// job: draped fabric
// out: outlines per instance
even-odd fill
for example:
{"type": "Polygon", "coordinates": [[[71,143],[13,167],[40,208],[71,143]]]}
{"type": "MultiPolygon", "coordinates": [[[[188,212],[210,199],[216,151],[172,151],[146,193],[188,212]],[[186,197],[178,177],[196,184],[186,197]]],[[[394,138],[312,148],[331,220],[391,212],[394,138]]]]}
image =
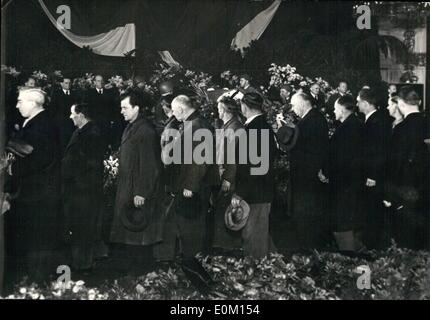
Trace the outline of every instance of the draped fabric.
{"type": "Polygon", "coordinates": [[[258,39],[267,27],[281,2],[280,0],[247,1],[213,0],[87,0],[38,0],[45,13],[57,29],[70,41],[80,47],[88,46],[97,54],[112,56],[122,56],[126,53],[136,48],[148,49],[158,51],[163,60],[172,65],[178,63],[166,52],[185,51],[191,52],[200,48],[216,48],[221,45],[228,47],[234,37],[243,47],[252,40],[258,39]],[[56,21],[61,14],[56,12],[59,5],[67,5],[71,12],[71,28],[67,30],[61,27],[56,21]],[[254,22],[248,26],[250,20],[254,22]],[[243,32],[237,33],[243,28],[243,32]]]}
{"type": "Polygon", "coordinates": [[[259,39],[273,18],[278,8],[281,3],[281,0],[277,0],[272,3],[272,5],[265,10],[261,12],[245,26],[239,31],[233,39],[231,45],[232,49],[238,49],[242,51],[244,48],[248,47],[251,42],[259,39]]]}
{"type": "Polygon", "coordinates": [[[61,26],[50,12],[47,6],[45,5],[43,0],[39,0],[40,5],[50,20],[58,30],[60,32],[70,41],[81,48],[86,46],[92,49],[94,53],[101,55],[112,56],[124,56],[124,54],[133,50],[136,48],[136,30],[134,23],[128,23],[123,26],[116,27],[116,28],[107,32],[90,36],[77,35],[66,29],[61,26]]]}

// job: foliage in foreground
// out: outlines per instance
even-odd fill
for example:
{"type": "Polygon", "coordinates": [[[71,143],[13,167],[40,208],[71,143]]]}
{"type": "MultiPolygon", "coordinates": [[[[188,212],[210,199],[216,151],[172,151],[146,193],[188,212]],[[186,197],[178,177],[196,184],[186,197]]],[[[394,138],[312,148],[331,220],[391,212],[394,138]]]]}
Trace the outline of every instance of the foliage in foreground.
{"type": "Polygon", "coordinates": [[[371,253],[372,259],[366,260],[349,257],[335,253],[321,253],[315,252],[311,255],[293,255],[290,259],[278,254],[273,254],[261,260],[246,258],[239,259],[221,256],[200,256],[199,258],[217,283],[212,293],[206,295],[199,293],[186,278],[178,266],[165,271],[158,270],[139,277],[125,277],[103,285],[98,288],[87,288],[83,281],[71,282],[65,288],[56,283],[52,283],[51,287],[43,289],[33,285],[17,287],[16,293],[7,297],[9,299],[87,299],[91,300],[120,299],[242,299],[262,299],[279,300],[300,299],[304,300],[317,299],[321,300],[354,299],[390,300],[409,299],[430,299],[430,254],[427,252],[402,249],[393,246],[385,251],[371,253]],[[360,275],[356,272],[356,267],[367,264],[371,271],[371,289],[358,290],[356,281],[360,275]]]}

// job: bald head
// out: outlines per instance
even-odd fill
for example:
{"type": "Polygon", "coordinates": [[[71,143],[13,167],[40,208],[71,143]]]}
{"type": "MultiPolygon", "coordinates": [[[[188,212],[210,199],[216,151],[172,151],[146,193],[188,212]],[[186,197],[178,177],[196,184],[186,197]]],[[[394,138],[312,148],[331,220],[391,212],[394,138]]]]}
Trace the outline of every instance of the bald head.
{"type": "Polygon", "coordinates": [[[175,116],[177,120],[182,121],[186,120],[186,119],[191,113],[195,111],[195,109],[190,98],[188,96],[184,95],[179,95],[173,99],[172,103],[171,103],[173,115],[175,116]]]}
{"type": "Polygon", "coordinates": [[[301,118],[306,114],[308,110],[312,109],[312,103],[309,96],[306,94],[301,92],[293,95],[291,99],[292,110],[301,118]]]}

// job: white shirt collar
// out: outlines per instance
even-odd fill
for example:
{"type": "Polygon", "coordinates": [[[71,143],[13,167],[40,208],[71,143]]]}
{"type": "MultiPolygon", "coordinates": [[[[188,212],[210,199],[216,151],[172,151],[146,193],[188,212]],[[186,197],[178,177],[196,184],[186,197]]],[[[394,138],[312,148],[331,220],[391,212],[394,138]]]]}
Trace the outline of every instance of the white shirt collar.
{"type": "Polygon", "coordinates": [[[70,95],[70,90],[62,89],[65,95],[66,93],[66,96],[68,92],[70,95]]]}
{"type": "Polygon", "coordinates": [[[311,107],[309,110],[305,112],[303,116],[301,117],[302,119],[306,117],[305,116],[313,109],[311,107]]]}
{"type": "Polygon", "coordinates": [[[42,109],[38,111],[30,117],[25,120],[23,124],[23,127],[25,127],[28,122],[36,116],[43,111],[44,111],[43,107],[42,109]]]}
{"type": "Polygon", "coordinates": [[[263,114],[258,114],[256,115],[255,115],[251,117],[246,120],[245,125],[247,125],[252,122],[255,118],[263,114]]]}
{"type": "Polygon", "coordinates": [[[96,88],[97,92],[102,94],[103,92],[103,88],[100,89],[96,88]]]}
{"type": "Polygon", "coordinates": [[[366,115],[365,118],[365,122],[367,122],[367,121],[370,117],[370,116],[376,112],[377,110],[376,109],[366,115]]]}

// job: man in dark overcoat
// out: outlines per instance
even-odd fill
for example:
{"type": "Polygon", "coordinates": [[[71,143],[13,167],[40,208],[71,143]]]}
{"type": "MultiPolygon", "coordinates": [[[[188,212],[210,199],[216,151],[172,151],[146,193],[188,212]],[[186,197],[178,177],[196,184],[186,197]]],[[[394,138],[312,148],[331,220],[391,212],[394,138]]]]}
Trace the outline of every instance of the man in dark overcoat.
{"type": "Polygon", "coordinates": [[[365,178],[365,191],[363,201],[364,222],[363,239],[367,248],[379,248],[390,243],[384,243],[382,228],[384,230],[384,213],[382,201],[383,196],[387,157],[391,138],[391,122],[385,111],[377,110],[377,96],[375,91],[370,89],[362,89],[357,96],[357,105],[360,112],[364,114],[365,118],[364,131],[364,145],[362,157],[363,167],[365,178]]]}
{"type": "MultiPolygon", "coordinates": [[[[200,115],[194,102],[188,96],[179,95],[172,102],[173,116],[182,123],[177,132],[173,131],[171,135],[175,135],[175,142],[168,148],[173,150],[173,155],[179,151],[179,158],[173,157],[174,163],[169,173],[172,177],[171,182],[170,203],[166,211],[165,224],[163,231],[163,241],[157,249],[159,260],[173,260],[175,256],[175,245],[179,239],[183,262],[192,261],[196,254],[204,249],[206,234],[206,221],[212,187],[218,184],[219,180],[214,156],[215,152],[214,146],[215,142],[212,126],[200,115]],[[199,163],[194,156],[196,148],[201,144],[205,146],[206,160],[199,163]],[[202,130],[209,134],[209,137],[204,137],[202,141],[194,141],[193,136],[198,130],[202,130]]],[[[167,149],[163,148],[164,155],[167,149]]],[[[168,135],[163,139],[169,139],[168,135]]],[[[204,154],[199,152],[198,155],[204,154]]],[[[166,158],[164,160],[166,166],[166,158]]]]}
{"type": "Polygon", "coordinates": [[[71,113],[70,117],[77,128],[73,134],[66,148],[62,163],[63,196],[66,226],[66,228],[71,234],[72,268],[77,271],[87,271],[93,267],[94,249],[96,239],[97,221],[103,200],[102,190],[103,178],[103,159],[104,153],[101,133],[99,129],[92,119],[93,117],[91,106],[84,104],[76,104],[71,107],[71,113]]]}
{"type": "Polygon", "coordinates": [[[33,149],[31,153],[24,157],[16,156],[16,160],[12,165],[12,176],[18,189],[12,212],[10,224],[8,222],[7,238],[11,243],[13,250],[10,257],[16,259],[16,272],[18,277],[25,275],[36,282],[47,281],[50,274],[54,274],[56,270],[53,259],[53,254],[58,244],[58,232],[60,228],[57,218],[59,192],[60,188],[59,179],[59,153],[55,127],[43,106],[46,94],[39,88],[24,88],[19,91],[17,108],[25,120],[22,127],[17,133],[16,138],[23,143],[30,145],[33,149]]]}
{"type": "Polygon", "coordinates": [[[399,246],[414,249],[421,249],[428,248],[429,237],[427,227],[430,213],[429,202],[430,197],[428,183],[430,176],[430,158],[429,149],[424,140],[429,137],[425,136],[426,126],[426,118],[419,110],[421,99],[413,89],[405,87],[399,90],[398,101],[399,111],[404,115],[404,120],[395,126],[389,156],[387,178],[385,189],[384,204],[391,209],[394,227],[393,237],[399,246]]]}
{"type": "Polygon", "coordinates": [[[162,184],[161,180],[162,168],[160,144],[159,138],[152,123],[142,115],[150,102],[150,98],[146,93],[139,91],[134,91],[121,98],[121,113],[128,124],[122,136],[119,158],[119,166],[117,190],[113,222],[110,237],[111,242],[119,244],[117,253],[119,253],[118,259],[125,263],[124,268],[139,268],[135,271],[142,270],[143,265],[147,265],[152,256],[152,245],[161,241],[161,225],[162,211],[155,209],[160,200],[159,196],[161,192],[162,184]],[[137,230],[124,223],[124,216],[137,210],[141,210],[147,225],[137,230]]]}
{"type": "Polygon", "coordinates": [[[274,173],[273,166],[277,151],[274,133],[271,127],[267,122],[264,114],[262,110],[263,102],[263,97],[258,93],[252,92],[250,93],[245,93],[241,101],[241,112],[246,118],[245,126],[247,151],[245,163],[238,165],[236,175],[236,186],[231,203],[233,207],[240,205],[240,201],[243,200],[249,204],[250,210],[248,219],[244,227],[241,232],[242,243],[244,254],[259,259],[264,257],[276,250],[269,232],[269,220],[274,193],[274,173]],[[260,159],[253,158],[253,155],[259,155],[260,159]]]}
{"type": "Polygon", "coordinates": [[[360,205],[364,189],[364,179],[362,169],[361,158],[363,147],[363,126],[361,122],[354,113],[356,104],[352,96],[346,95],[339,98],[335,103],[334,112],[336,119],[341,123],[337,128],[330,140],[329,147],[329,155],[322,182],[327,175],[329,184],[330,196],[330,214],[333,218],[332,230],[334,233],[338,247],[341,251],[353,251],[361,249],[354,233],[357,229],[357,222],[361,214],[360,205]]]}
{"type": "Polygon", "coordinates": [[[233,98],[225,97],[218,102],[218,114],[223,123],[221,130],[223,135],[217,136],[217,157],[221,180],[221,184],[220,189],[216,198],[216,209],[214,223],[214,234],[213,247],[228,251],[234,249],[241,249],[241,233],[239,232],[230,230],[226,227],[224,218],[227,207],[231,202],[231,198],[235,191],[236,187],[236,178],[239,161],[239,149],[240,137],[246,134],[242,123],[239,119],[240,108],[237,102],[233,98]],[[234,152],[234,154],[229,153],[234,152]]]}
{"type": "Polygon", "coordinates": [[[319,180],[318,175],[323,166],[325,160],[327,156],[328,136],[328,127],[327,122],[323,115],[317,109],[313,108],[309,95],[302,93],[298,93],[292,97],[291,102],[293,111],[301,118],[297,125],[299,132],[297,142],[290,152],[290,186],[288,208],[295,226],[298,241],[300,249],[309,250],[322,246],[320,239],[323,227],[323,216],[326,199],[324,184],[319,180]]]}

